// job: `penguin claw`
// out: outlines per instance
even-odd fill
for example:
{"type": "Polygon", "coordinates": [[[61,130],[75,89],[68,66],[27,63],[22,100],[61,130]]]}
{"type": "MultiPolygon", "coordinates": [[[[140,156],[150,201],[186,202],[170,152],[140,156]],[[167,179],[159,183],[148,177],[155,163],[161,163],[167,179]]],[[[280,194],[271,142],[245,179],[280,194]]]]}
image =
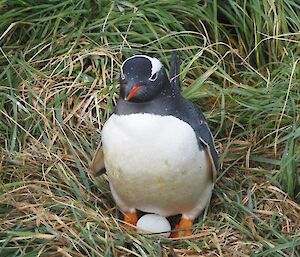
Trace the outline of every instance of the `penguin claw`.
{"type": "Polygon", "coordinates": [[[125,212],[124,215],[124,220],[127,225],[137,226],[136,225],[138,220],[138,216],[136,211],[132,212],[125,212]]]}
{"type": "Polygon", "coordinates": [[[175,228],[176,231],[172,233],[170,237],[172,238],[185,237],[186,237],[192,234],[192,229],[193,221],[188,219],[181,219],[179,223],[175,228]]]}

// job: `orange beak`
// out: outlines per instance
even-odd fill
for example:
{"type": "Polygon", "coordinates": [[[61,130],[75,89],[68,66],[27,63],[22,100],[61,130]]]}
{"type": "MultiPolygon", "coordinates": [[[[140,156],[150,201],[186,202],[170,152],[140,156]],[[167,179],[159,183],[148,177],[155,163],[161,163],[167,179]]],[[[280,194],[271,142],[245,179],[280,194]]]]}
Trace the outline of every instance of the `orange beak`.
{"type": "Polygon", "coordinates": [[[128,101],[134,97],[139,90],[140,89],[140,85],[135,85],[131,90],[127,96],[125,98],[126,101],[128,101]]]}

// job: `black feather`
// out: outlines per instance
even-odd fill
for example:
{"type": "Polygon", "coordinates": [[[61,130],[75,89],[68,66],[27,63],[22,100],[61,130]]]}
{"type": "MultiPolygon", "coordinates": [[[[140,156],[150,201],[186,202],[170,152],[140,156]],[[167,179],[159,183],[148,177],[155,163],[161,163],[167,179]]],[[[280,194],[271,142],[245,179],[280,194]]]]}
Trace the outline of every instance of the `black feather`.
{"type": "Polygon", "coordinates": [[[181,91],[179,75],[180,69],[180,67],[176,52],[174,51],[173,51],[171,56],[171,60],[170,77],[170,82],[172,87],[176,90],[181,91]]]}

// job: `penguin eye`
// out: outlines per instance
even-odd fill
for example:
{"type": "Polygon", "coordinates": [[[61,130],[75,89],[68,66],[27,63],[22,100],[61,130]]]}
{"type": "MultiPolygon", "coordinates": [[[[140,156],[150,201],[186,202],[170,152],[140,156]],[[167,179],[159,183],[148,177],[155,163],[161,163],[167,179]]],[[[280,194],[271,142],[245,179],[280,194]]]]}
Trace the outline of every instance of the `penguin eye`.
{"type": "Polygon", "coordinates": [[[124,80],[125,78],[125,74],[124,76],[123,71],[121,71],[121,79],[124,80]]]}
{"type": "Polygon", "coordinates": [[[148,79],[151,81],[155,81],[157,78],[157,73],[155,73],[148,79]]]}

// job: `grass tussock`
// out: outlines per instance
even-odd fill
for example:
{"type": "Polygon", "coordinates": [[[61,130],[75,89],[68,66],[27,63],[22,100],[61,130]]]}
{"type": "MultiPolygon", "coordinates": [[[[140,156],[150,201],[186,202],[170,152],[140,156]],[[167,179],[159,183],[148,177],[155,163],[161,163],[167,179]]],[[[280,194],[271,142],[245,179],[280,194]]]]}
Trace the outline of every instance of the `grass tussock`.
{"type": "Polygon", "coordinates": [[[300,6],[296,1],[246,1],[228,0],[225,4],[215,0],[204,1],[133,1],[37,1],[5,1],[0,1],[0,256],[290,256],[299,256],[300,242],[300,180],[299,176],[300,100],[300,22],[299,18],[300,6]],[[142,236],[124,226],[111,196],[105,176],[97,180],[87,173],[88,164],[101,139],[101,127],[112,112],[118,97],[118,76],[120,64],[124,58],[137,53],[146,53],[160,58],[167,68],[172,50],[177,50],[181,60],[181,80],[184,95],[201,107],[212,129],[220,155],[221,167],[211,205],[195,223],[193,236],[180,240],[163,239],[157,236],[142,236]]]}

